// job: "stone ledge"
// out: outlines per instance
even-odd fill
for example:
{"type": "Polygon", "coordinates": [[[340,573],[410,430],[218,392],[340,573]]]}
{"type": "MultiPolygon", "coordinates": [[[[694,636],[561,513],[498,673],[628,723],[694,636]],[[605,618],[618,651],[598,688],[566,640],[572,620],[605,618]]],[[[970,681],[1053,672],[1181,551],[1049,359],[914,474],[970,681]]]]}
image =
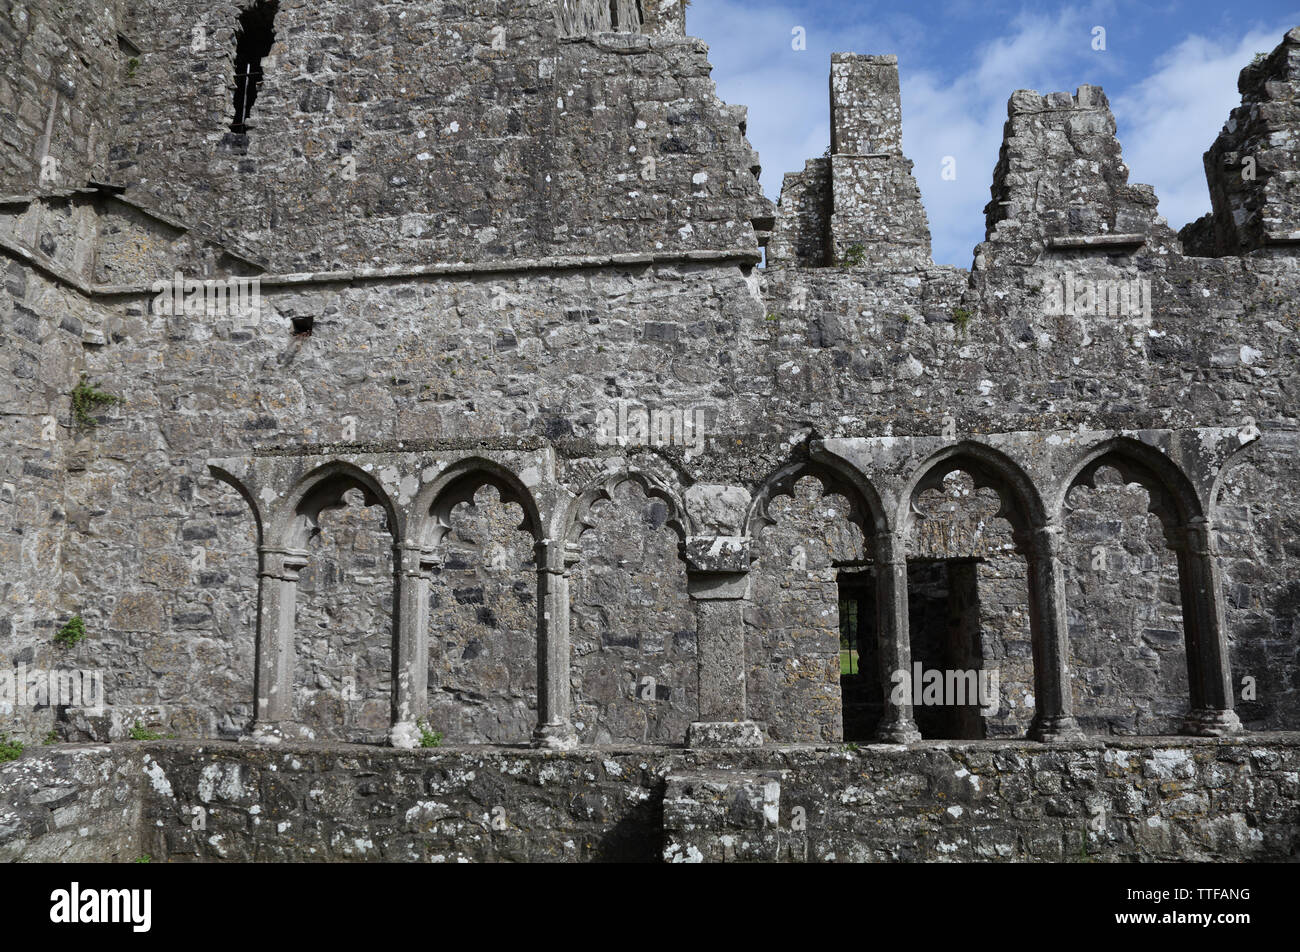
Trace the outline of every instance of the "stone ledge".
{"type": "Polygon", "coordinates": [[[1104,234],[1100,235],[1047,237],[1047,246],[1055,250],[1120,248],[1137,247],[1146,243],[1148,236],[1141,234],[1104,234]]]}

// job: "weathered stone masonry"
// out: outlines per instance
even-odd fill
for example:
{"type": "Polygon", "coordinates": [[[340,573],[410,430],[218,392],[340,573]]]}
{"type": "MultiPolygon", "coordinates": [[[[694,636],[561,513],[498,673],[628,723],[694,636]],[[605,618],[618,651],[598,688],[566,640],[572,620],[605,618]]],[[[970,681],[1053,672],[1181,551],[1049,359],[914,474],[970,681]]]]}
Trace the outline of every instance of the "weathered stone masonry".
{"type": "Polygon", "coordinates": [[[1224,740],[1095,739],[1046,747],[1019,741],[872,747],[856,752],[795,746],[723,751],[612,747],[563,752],[477,746],[424,752],[322,744],[271,747],[180,742],[66,748],[29,755],[0,774],[4,800],[19,807],[0,807],[0,858],[7,860],[132,860],[147,853],[156,862],[231,861],[439,862],[512,861],[732,862],[1045,861],[1053,862],[1274,860],[1296,855],[1297,751],[1293,734],[1265,734],[1251,747],[1224,740]]]}
{"type": "MultiPolygon", "coordinates": [[[[680,528],[697,617],[701,732],[711,723],[746,721],[742,616],[724,606],[744,599],[753,520],[767,520],[766,503],[805,472],[826,473],[825,481],[862,506],[859,516],[886,570],[876,573],[884,688],[893,670],[910,670],[905,563],[901,559],[913,496],[960,466],[1009,496],[1017,545],[1027,559],[1037,705],[1030,736],[1048,741],[1078,734],[1068,686],[1066,610],[1059,515],[1067,489],[1103,465],[1114,465],[1132,479],[1150,485],[1171,546],[1178,555],[1191,671],[1189,733],[1237,732],[1216,563],[1205,512],[1223,463],[1244,441],[1240,430],[1185,433],[1003,435],[944,446],[941,439],[897,438],[816,441],[808,465],[781,471],[752,504],[740,489],[696,484],[685,493],[655,473],[638,473],[647,487],[670,503],[671,520],[680,528]],[[716,534],[718,525],[740,528],[735,534],[716,534]]],[[[576,740],[571,720],[567,574],[592,501],[630,475],[621,463],[610,464],[589,483],[567,488],[556,478],[556,457],[547,449],[472,454],[420,453],[397,448],[355,455],[301,449],[286,455],[212,461],[213,472],[233,485],[253,509],[259,532],[257,736],[281,737],[293,722],[292,683],[298,571],[308,563],[307,541],[323,510],[340,505],[347,490],[361,490],[367,505],[382,507],[393,535],[395,582],[393,625],[392,743],[414,747],[427,712],[428,571],[455,506],[486,480],[519,506],[537,547],[538,742],[567,748],[576,740]]],[[[895,706],[883,734],[893,740],[920,740],[907,705],[895,706]]]]}
{"type": "MultiPolygon", "coordinates": [[[[239,4],[14,5],[0,16],[0,336],[0,439],[0,664],[102,669],[109,703],[104,713],[46,706],[15,710],[0,730],[25,740],[120,741],[135,721],[184,737],[264,740],[298,752],[307,740],[411,746],[436,729],[481,776],[519,764],[595,764],[607,748],[646,763],[635,845],[559,848],[573,830],[547,813],[522,846],[485,845],[472,858],[724,855],[720,839],[692,838],[715,798],[738,796],[764,817],[774,770],[836,798],[893,770],[922,784],[942,739],[987,742],[1007,791],[1059,746],[1049,771],[1107,771],[1098,734],[1143,758],[1182,748],[1281,771],[1275,806],[1233,772],[1231,811],[1210,795],[1159,845],[1129,830],[1112,855],[1127,858],[1284,856],[1295,850],[1285,737],[1300,717],[1300,490],[1294,201],[1288,199],[1300,31],[1242,73],[1243,102],[1205,158],[1213,213],[1175,235],[1148,186],[1130,184],[1104,93],[1014,93],[972,270],[933,265],[925,212],[902,145],[896,58],[837,53],[831,64],[831,150],[786,179],[778,209],[761,196],[742,109],[716,100],[703,43],[686,36],[680,3],[278,3],[260,87],[241,131],[232,131],[239,4]],[[998,669],[997,711],[947,720],[891,699],[892,675],[914,664],[998,669]],[[258,281],[257,313],[165,312],[154,299],[180,273],[183,281],[258,281]],[[602,438],[601,425],[626,406],[704,421],[700,447],[682,431],[602,438]],[[68,396],[82,377],[121,400],[78,422],[68,396]],[[861,673],[840,675],[841,607],[857,616],[861,673]],[[826,744],[908,743],[905,753],[873,746],[852,778],[826,744]],[[88,641],[61,649],[52,635],[74,613],[86,619],[88,641]],[[706,747],[757,747],[729,777],[706,747]],[[1178,733],[1218,737],[1213,746],[1137,737],[1178,733]],[[552,749],[502,754],[500,744],[552,749]]],[[[261,770],[280,754],[211,744],[162,746],[151,764],[119,745],[50,762],[122,776],[121,810],[145,809],[140,844],[172,858],[345,858],[339,844],[222,832],[227,848],[150,840],[163,772],[182,791],[207,769],[261,770]]],[[[913,826],[891,814],[892,846],[751,839],[749,858],[944,858],[949,852],[903,847],[913,826]]],[[[1055,857],[1090,807],[1027,779],[1025,816],[1061,816],[1060,836],[1010,832],[995,857],[1055,857]]],[[[72,856],[40,819],[5,826],[17,857],[72,856]]],[[[41,786],[17,784],[13,816],[40,817],[41,786]]],[[[330,747],[402,775],[406,755],[330,747]]],[[[412,827],[411,858],[451,855],[412,827]]],[[[590,836],[619,820],[590,815],[590,836]]],[[[314,810],[297,790],[283,809],[314,810]]]]}

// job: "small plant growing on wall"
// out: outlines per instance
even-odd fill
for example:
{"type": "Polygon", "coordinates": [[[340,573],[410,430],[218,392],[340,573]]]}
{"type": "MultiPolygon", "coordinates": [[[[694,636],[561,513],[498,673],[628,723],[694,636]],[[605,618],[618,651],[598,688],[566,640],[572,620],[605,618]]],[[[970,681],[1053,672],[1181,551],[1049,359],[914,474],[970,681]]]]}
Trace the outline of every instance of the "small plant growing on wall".
{"type": "Polygon", "coordinates": [[[83,373],[78,384],[71,393],[72,409],[76,423],[85,428],[94,428],[99,423],[92,413],[97,407],[111,405],[121,402],[121,398],[101,391],[89,384],[83,373]]]}
{"type": "Polygon", "coordinates": [[[0,763],[15,760],[19,758],[24,750],[24,746],[21,742],[12,740],[6,735],[0,735],[0,763]]]}
{"type": "Polygon", "coordinates": [[[135,741],[154,741],[164,739],[164,735],[150,730],[144,727],[138,719],[128,733],[130,738],[135,741]]]}
{"type": "Polygon", "coordinates": [[[64,647],[71,647],[83,641],[87,636],[83,619],[79,615],[75,615],[56,633],[54,641],[64,647]]]}
{"type": "Polygon", "coordinates": [[[435,748],[441,746],[443,738],[442,732],[434,731],[429,728],[424,722],[420,722],[416,725],[420,733],[420,746],[423,748],[435,748]]]}
{"type": "Polygon", "coordinates": [[[862,266],[866,260],[866,250],[864,245],[860,243],[856,243],[847,248],[841,257],[839,263],[840,267],[845,268],[853,268],[862,266]]]}
{"type": "Polygon", "coordinates": [[[955,307],[952,312],[953,322],[959,335],[965,337],[968,330],[972,315],[971,311],[965,308],[959,307],[955,307]]]}

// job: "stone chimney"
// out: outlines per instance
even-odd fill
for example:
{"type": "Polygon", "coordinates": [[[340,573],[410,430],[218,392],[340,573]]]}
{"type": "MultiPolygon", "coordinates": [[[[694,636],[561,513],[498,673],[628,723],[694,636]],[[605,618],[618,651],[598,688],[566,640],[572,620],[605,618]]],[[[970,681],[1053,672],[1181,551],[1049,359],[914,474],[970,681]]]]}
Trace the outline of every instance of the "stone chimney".
{"type": "Polygon", "coordinates": [[[896,55],[833,54],[830,82],[832,137],[828,156],[810,161],[803,172],[788,174],[784,180],[778,222],[768,249],[768,267],[843,265],[893,271],[932,267],[928,223],[910,161],[902,155],[901,103],[896,55]]]}
{"type": "Polygon", "coordinates": [[[830,250],[835,264],[864,256],[863,263],[878,269],[897,270],[931,266],[930,232],[919,189],[912,174],[912,162],[902,155],[901,99],[896,55],[860,55],[840,53],[833,56],[830,82],[832,138],[830,162],[831,172],[830,250]]]}

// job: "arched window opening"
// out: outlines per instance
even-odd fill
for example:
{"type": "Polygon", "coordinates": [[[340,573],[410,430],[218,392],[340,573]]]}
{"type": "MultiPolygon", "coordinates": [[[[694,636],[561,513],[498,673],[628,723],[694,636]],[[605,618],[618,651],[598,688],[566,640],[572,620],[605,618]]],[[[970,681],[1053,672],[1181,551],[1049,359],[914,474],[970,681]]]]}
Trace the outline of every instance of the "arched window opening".
{"type": "Polygon", "coordinates": [[[977,485],[965,470],[954,469],[915,497],[913,524],[908,543],[908,608],[912,671],[893,673],[892,689],[908,691],[916,724],[924,739],[974,739],[1025,735],[1033,717],[1034,679],[1026,560],[1017,551],[1012,524],[1000,515],[1003,501],[995,489],[977,485]]]}
{"type": "Polygon", "coordinates": [[[751,596],[745,612],[747,697],[752,718],[767,723],[770,738],[783,743],[836,742],[844,739],[868,741],[869,733],[848,736],[865,718],[874,729],[883,708],[878,701],[875,711],[862,707],[870,704],[870,671],[862,666],[860,646],[857,664],[863,675],[843,675],[845,657],[853,659],[852,649],[844,649],[840,607],[846,601],[853,601],[847,577],[861,574],[866,543],[849,499],[825,488],[816,476],[809,475],[780,488],[766,508],[766,524],[755,535],[751,596]],[[846,721],[845,704],[853,707],[853,720],[846,721]]]}
{"type": "Polygon", "coordinates": [[[857,742],[873,742],[885,708],[885,694],[881,675],[876,626],[876,577],[873,565],[866,561],[851,560],[837,563],[838,571],[837,577],[840,635],[840,680],[843,708],[843,740],[857,742]]]}
{"type": "Polygon", "coordinates": [[[478,481],[474,473],[449,497],[455,500],[447,511],[445,532],[438,547],[438,564],[430,582],[429,615],[428,727],[452,743],[523,744],[529,742],[538,719],[537,609],[537,570],[533,537],[522,507],[494,484],[478,481]]]}

